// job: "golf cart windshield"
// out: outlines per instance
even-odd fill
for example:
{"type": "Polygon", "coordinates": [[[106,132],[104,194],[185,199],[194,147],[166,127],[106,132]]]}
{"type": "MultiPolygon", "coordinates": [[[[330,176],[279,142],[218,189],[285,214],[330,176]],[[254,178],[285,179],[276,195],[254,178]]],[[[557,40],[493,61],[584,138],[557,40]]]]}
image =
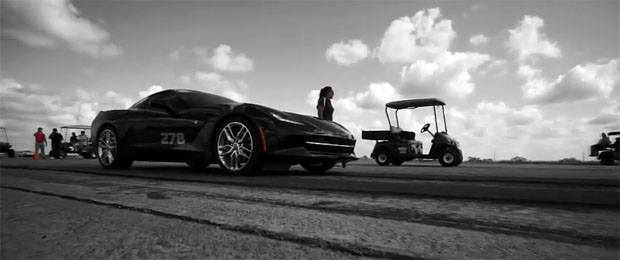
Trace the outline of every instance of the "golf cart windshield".
{"type": "Polygon", "coordinates": [[[390,118],[388,111],[388,109],[393,109],[396,123],[395,127],[400,129],[400,124],[398,115],[398,111],[404,109],[414,109],[422,107],[433,107],[435,123],[436,132],[439,132],[439,122],[437,118],[438,107],[441,107],[441,114],[443,118],[443,122],[444,130],[447,134],[447,127],[444,108],[445,104],[442,100],[434,98],[424,98],[422,99],[414,99],[395,101],[387,103],[385,110],[388,121],[390,128],[394,127],[390,118]]]}
{"type": "Polygon", "coordinates": [[[89,138],[90,139],[91,138],[90,129],[90,125],[66,125],[68,126],[64,126],[60,127],[60,133],[63,137],[64,142],[68,142],[70,139],[72,133],[76,133],[76,135],[80,135],[81,131],[85,131],[85,133],[89,138]]]}

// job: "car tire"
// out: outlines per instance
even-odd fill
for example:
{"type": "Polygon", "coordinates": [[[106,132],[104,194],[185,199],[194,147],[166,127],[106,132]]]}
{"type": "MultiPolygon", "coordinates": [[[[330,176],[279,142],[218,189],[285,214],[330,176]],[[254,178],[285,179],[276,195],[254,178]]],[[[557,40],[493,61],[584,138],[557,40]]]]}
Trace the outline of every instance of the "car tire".
{"type": "Polygon", "coordinates": [[[112,126],[107,126],[102,128],[99,132],[97,136],[96,150],[99,163],[105,168],[112,169],[124,169],[128,168],[132,165],[133,161],[130,157],[126,155],[126,149],[122,143],[119,139],[118,133],[112,126]]]}
{"type": "Polygon", "coordinates": [[[383,149],[376,153],[375,160],[378,165],[382,166],[386,166],[390,164],[391,160],[391,156],[389,152],[387,150],[383,149]]]}
{"type": "Polygon", "coordinates": [[[402,160],[395,160],[391,162],[394,166],[398,166],[402,165],[404,161],[402,160]]]}
{"type": "Polygon", "coordinates": [[[451,167],[459,165],[462,161],[462,156],[460,152],[458,150],[451,147],[449,147],[445,149],[439,154],[439,161],[441,165],[447,167],[451,167]]]}
{"type": "Polygon", "coordinates": [[[257,174],[263,169],[263,146],[260,134],[256,126],[249,120],[243,117],[234,117],[224,122],[217,130],[214,141],[214,156],[218,163],[225,172],[232,175],[242,175],[257,174]]]}
{"type": "Polygon", "coordinates": [[[317,174],[324,173],[334,167],[336,163],[326,162],[322,162],[324,163],[302,163],[301,166],[306,170],[311,173],[315,173],[317,174]]]}

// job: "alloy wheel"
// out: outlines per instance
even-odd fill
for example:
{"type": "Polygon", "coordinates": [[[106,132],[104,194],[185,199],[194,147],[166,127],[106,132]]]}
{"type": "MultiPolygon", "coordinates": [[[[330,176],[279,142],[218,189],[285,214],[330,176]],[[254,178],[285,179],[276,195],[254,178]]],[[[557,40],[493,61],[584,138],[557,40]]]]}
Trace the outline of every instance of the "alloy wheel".
{"type": "Polygon", "coordinates": [[[249,163],[253,153],[254,148],[254,144],[250,130],[243,123],[237,122],[230,122],[221,129],[217,141],[217,150],[219,159],[222,165],[228,170],[233,172],[242,170],[249,163]]]}
{"type": "Polygon", "coordinates": [[[101,163],[106,166],[110,166],[114,161],[117,155],[117,141],[116,136],[113,131],[109,129],[106,129],[100,134],[97,147],[97,155],[101,163]]]}

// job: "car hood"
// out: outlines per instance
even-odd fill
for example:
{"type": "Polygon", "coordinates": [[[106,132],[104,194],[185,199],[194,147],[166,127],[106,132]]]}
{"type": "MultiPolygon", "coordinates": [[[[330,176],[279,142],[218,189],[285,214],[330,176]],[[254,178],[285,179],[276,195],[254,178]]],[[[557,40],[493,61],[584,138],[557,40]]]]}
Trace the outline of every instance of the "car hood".
{"type": "Polygon", "coordinates": [[[246,104],[258,108],[273,118],[275,122],[282,121],[279,123],[286,123],[279,119],[289,120],[301,124],[288,123],[292,128],[310,132],[317,135],[329,135],[337,137],[354,139],[354,138],[350,131],[340,124],[333,121],[322,120],[316,117],[289,112],[278,110],[271,108],[253,104],[246,104]]]}

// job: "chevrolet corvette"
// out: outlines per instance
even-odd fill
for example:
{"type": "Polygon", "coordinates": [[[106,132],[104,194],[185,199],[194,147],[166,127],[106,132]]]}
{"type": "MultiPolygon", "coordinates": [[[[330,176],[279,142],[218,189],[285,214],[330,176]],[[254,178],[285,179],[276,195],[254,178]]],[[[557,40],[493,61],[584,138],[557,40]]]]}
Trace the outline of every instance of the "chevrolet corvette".
{"type": "Polygon", "coordinates": [[[338,163],[344,164],[356,159],[354,152],[356,140],[348,130],[338,123],[249,103],[240,103],[221,96],[197,91],[176,89],[162,91],[151,95],[139,101],[126,110],[101,111],[92,122],[91,131],[94,136],[96,154],[102,167],[121,169],[130,167],[134,161],[153,161],[184,162],[193,168],[202,169],[211,164],[218,164],[227,174],[251,174],[258,173],[269,163],[289,165],[299,164],[308,171],[318,173],[327,171],[338,163]]]}

